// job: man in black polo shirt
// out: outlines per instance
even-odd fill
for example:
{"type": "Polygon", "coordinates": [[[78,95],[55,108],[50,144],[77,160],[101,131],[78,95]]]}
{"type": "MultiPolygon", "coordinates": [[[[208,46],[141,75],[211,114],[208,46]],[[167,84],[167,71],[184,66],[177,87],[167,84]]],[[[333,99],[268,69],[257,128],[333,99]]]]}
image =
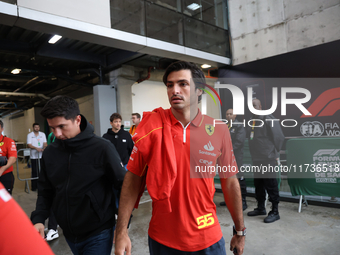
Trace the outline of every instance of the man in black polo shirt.
{"type": "MultiPolygon", "coordinates": [[[[249,148],[253,163],[253,166],[257,166],[260,168],[263,166],[267,167],[271,166],[273,168],[278,165],[279,153],[283,145],[285,138],[280,125],[273,115],[260,115],[262,116],[253,115],[253,119],[254,119],[252,127],[249,127],[249,148]]],[[[269,200],[272,204],[272,209],[264,220],[265,223],[271,223],[280,219],[278,207],[280,198],[279,193],[278,184],[275,171],[270,171],[266,172],[254,172],[254,180],[256,200],[258,205],[253,211],[248,212],[248,216],[266,215],[267,213],[265,208],[266,192],[269,194],[269,200]]],[[[262,110],[262,106],[259,99],[253,99],[253,107],[257,110],[262,110]]]]}

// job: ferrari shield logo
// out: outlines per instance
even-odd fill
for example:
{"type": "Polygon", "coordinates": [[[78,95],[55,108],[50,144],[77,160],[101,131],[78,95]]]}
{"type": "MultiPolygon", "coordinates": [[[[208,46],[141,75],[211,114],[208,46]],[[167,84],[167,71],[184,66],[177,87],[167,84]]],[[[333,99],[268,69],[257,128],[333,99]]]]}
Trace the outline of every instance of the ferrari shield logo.
{"type": "Polygon", "coordinates": [[[214,126],[209,124],[207,124],[205,125],[205,129],[207,133],[207,134],[211,136],[214,132],[214,126]]]}

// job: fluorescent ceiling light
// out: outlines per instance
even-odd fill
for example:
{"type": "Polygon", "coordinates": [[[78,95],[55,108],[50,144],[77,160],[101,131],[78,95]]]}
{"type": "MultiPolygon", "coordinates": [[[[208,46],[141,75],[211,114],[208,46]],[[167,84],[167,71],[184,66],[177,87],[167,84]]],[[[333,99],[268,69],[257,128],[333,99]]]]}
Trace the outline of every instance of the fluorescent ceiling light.
{"type": "Polygon", "coordinates": [[[19,74],[21,71],[21,69],[14,69],[10,72],[13,74],[19,74]]]}
{"type": "Polygon", "coordinates": [[[208,64],[204,64],[200,66],[202,67],[200,68],[210,68],[212,66],[208,64]]]}
{"type": "Polygon", "coordinates": [[[58,35],[54,35],[48,42],[48,43],[53,44],[60,40],[62,37],[63,36],[58,35]]]}
{"type": "Polygon", "coordinates": [[[193,11],[194,11],[202,7],[203,6],[196,3],[193,3],[189,5],[188,4],[187,8],[193,11]]]}

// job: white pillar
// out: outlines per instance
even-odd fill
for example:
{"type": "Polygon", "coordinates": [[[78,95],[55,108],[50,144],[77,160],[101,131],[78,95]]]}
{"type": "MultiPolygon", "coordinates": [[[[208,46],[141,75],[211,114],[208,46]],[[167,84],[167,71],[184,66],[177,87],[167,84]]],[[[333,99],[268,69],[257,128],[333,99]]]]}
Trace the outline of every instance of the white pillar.
{"type": "MultiPolygon", "coordinates": [[[[122,117],[122,123],[124,126],[124,121],[130,121],[130,125],[132,125],[131,121],[132,107],[132,86],[139,78],[139,73],[135,71],[135,67],[125,65],[120,68],[110,72],[109,77],[110,82],[111,86],[115,86],[117,94],[117,111],[122,117]]],[[[125,128],[129,128],[126,125],[125,128]]]]}
{"type": "Polygon", "coordinates": [[[109,117],[110,119],[111,114],[116,112],[117,110],[116,94],[116,90],[114,86],[110,85],[97,85],[93,87],[94,104],[95,126],[95,134],[101,136],[107,132],[108,128],[110,128],[109,117]]]}

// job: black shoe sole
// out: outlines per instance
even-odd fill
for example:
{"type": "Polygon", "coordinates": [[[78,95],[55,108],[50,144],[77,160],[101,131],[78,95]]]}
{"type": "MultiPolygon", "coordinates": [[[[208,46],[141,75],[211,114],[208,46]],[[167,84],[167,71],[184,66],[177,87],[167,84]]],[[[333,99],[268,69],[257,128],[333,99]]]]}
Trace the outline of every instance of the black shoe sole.
{"type": "Polygon", "coordinates": [[[250,214],[253,212],[248,212],[247,215],[248,216],[252,217],[255,216],[267,215],[267,213],[266,212],[254,214],[250,214]]]}
{"type": "Polygon", "coordinates": [[[274,220],[269,221],[265,221],[266,217],[264,220],[264,223],[272,223],[278,220],[280,220],[280,216],[278,214],[278,218],[277,218],[274,220]]]}

